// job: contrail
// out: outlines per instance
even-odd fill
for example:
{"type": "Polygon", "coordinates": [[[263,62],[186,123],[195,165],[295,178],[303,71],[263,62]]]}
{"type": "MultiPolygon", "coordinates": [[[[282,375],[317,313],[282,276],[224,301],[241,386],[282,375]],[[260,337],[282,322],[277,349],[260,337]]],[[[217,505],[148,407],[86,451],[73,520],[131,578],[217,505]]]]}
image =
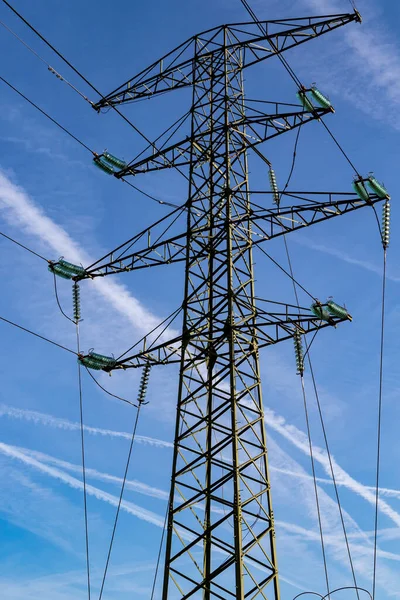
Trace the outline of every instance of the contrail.
{"type": "MultiPolygon", "coordinates": [[[[31,467],[63,482],[74,489],[83,490],[83,483],[79,480],[69,475],[58,469],[44,464],[32,457],[28,456],[17,448],[0,442],[0,452],[7,456],[18,460],[31,467]]],[[[164,527],[164,518],[149,510],[142,508],[131,502],[123,500],[121,506],[124,510],[142,520],[150,523],[159,527],[164,527]]],[[[86,490],[87,494],[91,495],[116,507],[118,506],[119,498],[111,494],[105,492],[93,486],[86,484],[86,490]]]]}
{"type": "MultiPolygon", "coordinates": [[[[2,215],[10,224],[23,230],[27,233],[35,236],[55,254],[55,258],[63,255],[70,261],[77,264],[89,265],[95,262],[78,243],[70,237],[64,229],[47,216],[41,207],[35,204],[22,187],[18,186],[12,182],[0,170],[0,210],[2,215]]],[[[105,300],[113,306],[118,312],[129,320],[139,332],[145,334],[157,327],[161,320],[146,309],[136,298],[131,295],[125,286],[108,277],[107,279],[94,279],[92,283],[105,300]]],[[[166,336],[174,337],[179,333],[171,329],[166,336]]]]}
{"type": "MultiPolygon", "coordinates": [[[[0,405],[0,417],[5,416],[16,419],[23,419],[37,424],[41,424],[60,429],[71,431],[80,430],[80,423],[70,421],[39,412],[11,407],[6,405],[0,405]]],[[[109,437],[120,438],[131,440],[132,434],[125,432],[111,430],[107,429],[92,427],[84,425],[84,430],[89,434],[109,437]]],[[[139,435],[135,435],[135,442],[146,444],[162,448],[173,448],[173,443],[154,438],[139,435]]]]}
{"type": "MultiPolygon", "coordinates": [[[[296,427],[287,423],[283,417],[276,415],[271,409],[265,409],[265,420],[267,424],[305,454],[309,456],[310,452],[306,435],[296,427]]],[[[367,487],[354,479],[343,469],[337,464],[333,457],[331,457],[334,472],[338,484],[346,487],[361,497],[374,506],[376,501],[375,494],[367,487]]],[[[317,446],[313,446],[313,451],[314,459],[318,461],[324,469],[327,474],[331,475],[330,465],[327,453],[321,448],[317,446]]],[[[398,526],[400,526],[400,514],[390,507],[384,500],[379,499],[379,508],[383,514],[387,516],[398,526]]]]}

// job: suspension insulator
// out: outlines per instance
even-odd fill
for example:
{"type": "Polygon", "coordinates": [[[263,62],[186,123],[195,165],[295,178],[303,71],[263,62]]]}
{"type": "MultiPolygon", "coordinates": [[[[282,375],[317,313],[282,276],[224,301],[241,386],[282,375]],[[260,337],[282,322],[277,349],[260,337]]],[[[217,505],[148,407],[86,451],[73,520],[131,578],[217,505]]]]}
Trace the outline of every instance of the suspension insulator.
{"type": "Polygon", "coordinates": [[[108,370],[114,367],[116,363],[115,358],[99,354],[92,351],[89,351],[88,355],[84,356],[78,356],[78,362],[87,367],[96,370],[106,369],[108,370]]]}
{"type": "Polygon", "coordinates": [[[74,282],[72,290],[73,296],[73,313],[74,319],[76,323],[81,319],[80,296],[80,290],[78,282],[74,282]]]}
{"type": "Polygon", "coordinates": [[[280,197],[277,184],[276,176],[274,170],[270,166],[269,173],[269,178],[272,194],[273,192],[273,202],[277,205],[279,206],[280,201],[280,197]]]}
{"type": "Polygon", "coordinates": [[[390,201],[387,199],[383,206],[382,221],[382,242],[385,249],[389,246],[390,230],[390,201]]]}
{"type": "Polygon", "coordinates": [[[327,308],[330,314],[339,318],[346,319],[352,321],[352,318],[345,307],[342,307],[334,302],[333,300],[328,300],[327,303],[327,308]]]}
{"type": "Polygon", "coordinates": [[[148,385],[151,367],[152,366],[148,363],[147,362],[143,369],[141,380],[140,382],[138,396],[137,401],[139,405],[143,403],[145,399],[148,385]]]}
{"type": "Polygon", "coordinates": [[[304,370],[304,357],[302,341],[301,334],[298,328],[296,327],[293,337],[294,342],[295,354],[297,370],[297,374],[303,376],[304,370]]]}
{"type": "Polygon", "coordinates": [[[310,112],[314,112],[315,108],[310,100],[306,95],[306,91],[302,90],[300,90],[296,95],[302,105],[304,109],[310,112]]]}
{"type": "Polygon", "coordinates": [[[326,321],[331,322],[331,315],[320,303],[316,302],[311,305],[311,310],[315,316],[322,320],[326,321]]]}
{"type": "Polygon", "coordinates": [[[364,180],[362,178],[358,178],[353,181],[353,188],[357,195],[363,200],[369,202],[370,200],[369,194],[364,184],[364,180]]]}
{"type": "Polygon", "coordinates": [[[126,162],[111,154],[105,151],[102,155],[106,162],[113,166],[118,167],[116,168],[121,169],[126,168],[127,164],[126,162]]]}
{"type": "Polygon", "coordinates": [[[66,261],[61,258],[57,263],[49,263],[48,270],[61,277],[67,279],[71,279],[78,275],[82,275],[86,272],[83,267],[78,265],[75,265],[66,261]]]}
{"type": "Polygon", "coordinates": [[[383,185],[378,182],[374,176],[370,174],[367,180],[367,182],[372,191],[376,193],[378,197],[384,199],[384,198],[389,199],[390,199],[390,197],[387,190],[385,189],[383,185]]]}
{"type": "Polygon", "coordinates": [[[313,86],[310,91],[311,94],[314,100],[323,108],[331,108],[332,110],[332,105],[328,98],[323,95],[317,88],[313,86]]]}
{"type": "Polygon", "coordinates": [[[94,165],[96,166],[108,174],[113,175],[115,172],[113,168],[101,157],[95,157],[93,160],[94,165]]]}

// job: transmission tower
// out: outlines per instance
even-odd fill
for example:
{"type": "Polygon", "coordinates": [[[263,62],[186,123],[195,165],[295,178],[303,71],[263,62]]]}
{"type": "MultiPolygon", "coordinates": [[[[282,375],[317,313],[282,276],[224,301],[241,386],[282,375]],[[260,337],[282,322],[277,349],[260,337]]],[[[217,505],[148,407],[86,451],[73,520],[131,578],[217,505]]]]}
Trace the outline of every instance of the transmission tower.
{"type": "Polygon", "coordinates": [[[174,167],[188,174],[189,188],[187,202],[84,270],[76,279],[93,278],[180,262],[185,263],[185,283],[182,307],[183,322],[181,335],[169,340],[148,338],[129,356],[111,361],[103,368],[110,370],[179,363],[180,370],[162,599],[279,599],[278,571],[260,376],[259,349],[347,320],[348,314],[327,316],[323,306],[311,309],[271,302],[256,303],[252,249],[274,238],[381,201],[383,194],[367,193],[361,180],[358,184],[365,192],[343,194],[331,192],[278,192],[271,171],[272,197],[277,204],[269,208],[255,203],[248,177],[248,152],[255,152],[271,167],[258,145],[332,113],[332,107],[326,102],[320,107],[308,97],[309,90],[300,90],[302,105],[250,101],[245,98],[243,70],[353,21],[359,21],[359,13],[219,26],[194,36],[96,103],[96,109],[120,106],[182,88],[191,88],[192,96],[190,133],[180,140],[152,147],[129,165],[106,153],[95,158],[97,164],[120,179],[174,167]],[[187,223],[179,233],[169,237],[169,229],[181,219],[187,223]],[[280,206],[280,201],[289,198],[293,206],[280,206]]]}

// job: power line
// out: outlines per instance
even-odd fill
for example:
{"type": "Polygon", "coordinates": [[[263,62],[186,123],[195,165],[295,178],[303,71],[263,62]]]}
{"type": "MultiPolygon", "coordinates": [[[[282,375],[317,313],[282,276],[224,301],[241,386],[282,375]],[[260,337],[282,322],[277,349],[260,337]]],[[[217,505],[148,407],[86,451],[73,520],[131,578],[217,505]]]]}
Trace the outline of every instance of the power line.
{"type": "MultiPolygon", "coordinates": [[[[102,100],[107,100],[104,96],[86,77],[67,60],[64,55],[57,50],[47,39],[24,18],[7,0],[2,0],[14,14],[26,24],[43,42],[81,78],[95,93],[99,95],[102,100]]],[[[147,143],[157,151],[158,151],[156,145],[131,122],[125,115],[112,104],[107,102],[110,107],[128,124],[133,128],[135,132],[141,136],[147,143]]],[[[178,172],[185,177],[185,179],[189,180],[187,175],[183,173],[181,169],[175,167],[178,172]]],[[[166,158],[167,161],[172,164],[170,160],[166,158]]]]}
{"type": "MultiPolygon", "coordinates": [[[[281,55],[274,43],[269,39],[268,41],[274,50],[279,59],[290,76],[300,90],[304,90],[305,88],[301,81],[297,76],[285,57],[281,55]]],[[[351,160],[330,129],[323,120],[321,116],[319,120],[325,128],[328,133],[352,168],[357,175],[361,176],[351,160]]],[[[243,5],[263,34],[266,35],[261,23],[251,8],[246,0],[240,0],[243,5]]],[[[354,11],[356,9],[353,4],[354,11]]]]}
{"type": "Polygon", "coordinates": [[[100,384],[87,367],[85,367],[87,371],[87,372],[99,388],[107,394],[114,398],[122,401],[133,406],[137,406],[134,403],[124,398],[114,394],[110,392],[100,384]]]}
{"type": "Polygon", "coordinates": [[[381,328],[380,351],[379,384],[378,415],[377,440],[377,452],[376,475],[376,491],[375,508],[374,531],[374,549],[373,572],[373,600],[375,600],[376,579],[377,569],[377,547],[378,525],[379,490],[380,476],[381,441],[382,417],[382,402],[383,380],[383,368],[384,346],[385,311],[386,285],[386,273],[387,251],[384,247],[383,270],[382,293],[381,328]]]}
{"type": "MultiPolygon", "coordinates": [[[[73,139],[92,154],[94,156],[98,155],[93,150],[52,117],[45,111],[32,101],[4,78],[0,76],[0,80],[4,83],[48,119],[73,139]]],[[[145,192],[139,188],[123,178],[121,178],[122,181],[129,184],[131,187],[140,193],[159,204],[166,205],[176,208],[179,206],[162,200],[161,200],[145,192]]]]}
{"type": "Polygon", "coordinates": [[[0,316],[0,320],[13,326],[30,334],[58,347],[75,355],[77,355],[78,354],[74,351],[39,334],[28,329],[3,317],[0,316]]]}
{"type": "MultiPolygon", "coordinates": [[[[88,518],[87,503],[86,480],[85,453],[84,433],[83,414],[83,399],[82,388],[81,365],[78,360],[78,377],[79,399],[80,421],[81,447],[82,470],[84,505],[84,516],[85,536],[86,558],[87,581],[88,595],[88,600],[90,600],[91,596],[90,573],[89,542],[88,518]]],[[[75,322],[76,328],[77,352],[79,356],[80,354],[79,320],[75,322]]]]}
{"type": "Polygon", "coordinates": [[[11,237],[7,235],[0,231],[0,235],[17,245],[36,256],[50,264],[50,261],[35,251],[34,251],[28,247],[17,241],[11,237]]]}
{"type": "Polygon", "coordinates": [[[93,155],[96,154],[83,142],[63,126],[46,112],[37,105],[5,79],[0,76],[0,80],[20,96],[42,114],[63,131],[93,155]]]}
{"type": "Polygon", "coordinates": [[[44,59],[31,47],[20,37],[10,28],[3,22],[0,19],[0,25],[4,27],[10,33],[22,44],[43,63],[47,66],[48,70],[58,78],[59,80],[64,82],[76,92],[85,100],[92,105],[94,104],[81,92],[73,85],[61,75],[44,59]]]}
{"type": "Polygon", "coordinates": [[[99,597],[99,600],[101,600],[103,593],[107,573],[115,536],[122,500],[131,459],[132,451],[137,428],[139,419],[142,402],[138,403],[137,410],[131,440],[124,474],[119,500],[115,517],[111,538],[104,571],[102,581],[99,597]]]}
{"type": "Polygon", "coordinates": [[[305,416],[311,463],[313,481],[317,512],[318,521],[324,569],[326,585],[328,594],[329,594],[329,580],[327,563],[323,531],[321,514],[316,476],[315,463],[314,459],[312,442],[310,424],[308,412],[307,400],[304,382],[304,374],[301,372],[301,383],[305,416]]]}

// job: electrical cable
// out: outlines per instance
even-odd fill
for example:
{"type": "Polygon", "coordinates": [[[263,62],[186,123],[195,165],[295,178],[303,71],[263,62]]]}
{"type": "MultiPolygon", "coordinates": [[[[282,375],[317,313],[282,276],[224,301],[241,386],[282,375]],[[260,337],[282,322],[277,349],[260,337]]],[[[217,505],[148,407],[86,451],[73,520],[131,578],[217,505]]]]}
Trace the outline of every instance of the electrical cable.
{"type": "Polygon", "coordinates": [[[121,490],[116,513],[111,538],[104,571],[102,581],[99,597],[99,600],[101,600],[103,593],[106,578],[115,536],[121,506],[127,477],[131,458],[134,441],[138,424],[142,402],[139,402],[137,408],[136,416],[127,459],[121,490]]]}
{"type": "Polygon", "coordinates": [[[267,253],[261,245],[258,245],[257,248],[268,258],[283,272],[301,289],[313,300],[316,301],[317,299],[309,292],[287,271],[271,256],[267,253]]]}
{"type": "Polygon", "coordinates": [[[376,492],[375,507],[374,530],[374,548],[373,571],[373,579],[372,598],[375,600],[376,581],[377,569],[377,548],[378,526],[379,491],[380,475],[381,442],[382,432],[382,403],[383,381],[383,369],[384,347],[385,312],[386,286],[386,274],[387,250],[384,246],[383,268],[381,322],[380,356],[379,377],[378,421],[377,432],[377,451],[376,474],[376,492]]]}
{"type": "Polygon", "coordinates": [[[0,320],[13,326],[26,332],[47,342],[58,347],[75,355],[77,355],[78,354],[74,351],[39,334],[32,331],[3,317],[0,316],[0,320]]]}
{"type": "Polygon", "coordinates": [[[5,79],[0,76],[0,80],[4,83],[20,96],[31,105],[63,131],[83,147],[94,155],[95,153],[83,142],[54,119],[46,112],[37,105],[5,79]]]}
{"type": "MultiPolygon", "coordinates": [[[[279,51],[272,40],[268,39],[268,41],[276,53],[276,55],[281,62],[288,73],[300,91],[305,89],[302,83],[293,70],[286,59],[279,51]]],[[[337,139],[323,120],[321,116],[318,120],[320,121],[347,161],[358,176],[360,176],[360,174],[347,154],[339,143],[337,139]]],[[[248,4],[246,0],[240,0],[242,4],[250,14],[252,18],[264,35],[266,34],[260,22],[254,12],[248,4]]]]}
{"type": "MultiPolygon", "coordinates": [[[[98,154],[68,130],[56,120],[32,101],[25,95],[21,92],[5,79],[0,75],[0,80],[4,83],[48,119],[83,147],[90,152],[94,157],[98,154]]],[[[134,189],[145,196],[161,205],[167,205],[176,208],[179,206],[165,201],[160,200],[144,191],[139,188],[123,178],[120,179],[125,183],[127,183],[134,189]]]]}
{"type": "Polygon", "coordinates": [[[150,600],[154,600],[154,596],[158,573],[159,568],[161,559],[162,549],[164,541],[165,533],[169,510],[169,501],[168,501],[165,515],[162,533],[159,548],[157,559],[155,572],[152,587],[151,595],[150,600]]]}
{"type": "Polygon", "coordinates": [[[87,372],[100,389],[101,389],[107,394],[114,398],[124,402],[132,406],[136,406],[134,403],[124,398],[114,394],[110,392],[100,384],[97,380],[92,374],[89,369],[85,366],[87,372]]]}
{"type": "MultiPolygon", "coordinates": [[[[90,571],[89,544],[88,516],[87,505],[86,478],[85,455],[84,433],[83,414],[83,399],[82,388],[81,365],[78,360],[78,377],[79,399],[80,421],[81,445],[82,471],[83,486],[84,506],[85,539],[86,553],[87,589],[88,587],[88,600],[90,600],[91,596],[90,571]]],[[[79,320],[75,322],[76,328],[77,350],[78,356],[80,353],[79,320]]]]}
{"type": "Polygon", "coordinates": [[[57,285],[57,282],[55,273],[53,273],[54,279],[54,286],[55,296],[59,309],[63,316],[71,322],[75,324],[75,321],[66,314],[63,310],[61,304],[59,300],[57,285]]]}
{"type": "Polygon", "coordinates": [[[325,578],[328,594],[329,596],[329,580],[327,562],[325,548],[324,538],[321,513],[319,500],[318,489],[313,451],[311,433],[310,425],[307,402],[304,380],[304,374],[301,372],[301,383],[304,407],[306,422],[307,432],[311,462],[312,473],[318,520],[323,560],[325,578]]]}
{"type": "MultiPolygon", "coordinates": [[[[312,380],[313,388],[316,400],[324,441],[329,463],[331,475],[334,487],[335,495],[340,517],[343,532],[350,566],[354,583],[354,586],[357,590],[357,582],[348,537],[341,503],[332,460],[327,434],[317,387],[315,378],[308,346],[307,350],[308,356],[308,363],[312,380]]],[[[357,598],[359,599],[359,595],[357,591],[357,598]]]]}
{"type": "Polygon", "coordinates": [[[69,86],[85,100],[93,106],[93,102],[89,100],[86,96],[67,80],[59,73],[44,59],[32,48],[21,38],[10,28],[3,22],[0,19],[0,25],[4,27],[8,31],[33,54],[47,66],[48,70],[58,78],[69,86]]]}
{"type": "Polygon", "coordinates": [[[50,263],[50,261],[35,251],[34,251],[26,246],[7,235],[1,232],[0,231],[0,235],[12,242],[31,253],[36,256],[40,258],[48,263],[50,263]]]}
{"type": "MultiPolygon", "coordinates": [[[[6,0],[2,0],[5,5],[20,19],[60,58],[64,62],[103,100],[107,101],[106,99],[92,83],[77,69],[36,29],[6,0]]],[[[122,117],[124,121],[132,127],[136,133],[142,137],[146,142],[154,148],[154,150],[158,151],[154,143],[133,124],[125,115],[112,104],[107,102],[110,107],[120,116],[122,117]]],[[[187,180],[189,181],[188,176],[181,171],[178,167],[175,167],[178,172],[187,180]]],[[[166,157],[167,162],[172,165],[171,161],[166,157]]]]}

